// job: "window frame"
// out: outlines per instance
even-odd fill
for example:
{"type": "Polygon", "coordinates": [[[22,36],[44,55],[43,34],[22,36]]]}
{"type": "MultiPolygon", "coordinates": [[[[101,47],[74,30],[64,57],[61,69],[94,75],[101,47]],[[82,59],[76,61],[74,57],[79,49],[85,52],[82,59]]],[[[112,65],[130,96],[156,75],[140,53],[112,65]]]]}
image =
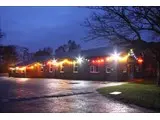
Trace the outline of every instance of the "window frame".
{"type": "Polygon", "coordinates": [[[78,73],[79,64],[78,63],[74,63],[73,66],[73,73],[78,73]],[[75,68],[77,68],[76,72],[75,69],[75,68]]]}
{"type": "Polygon", "coordinates": [[[49,73],[52,73],[53,71],[53,65],[49,65],[49,73]],[[52,70],[51,71],[51,69],[52,69],[52,70]]]}
{"type": "Polygon", "coordinates": [[[106,64],[105,69],[105,73],[108,73],[109,74],[115,71],[115,69],[112,65],[106,64]],[[111,69],[110,70],[110,72],[107,72],[107,68],[111,69]]]}
{"type": "Polygon", "coordinates": [[[111,67],[107,66],[105,68],[105,72],[108,73],[111,73],[112,71],[111,67]],[[110,72],[108,70],[106,69],[110,69],[110,72]]]}
{"type": "Polygon", "coordinates": [[[64,73],[64,65],[63,62],[60,66],[60,73],[64,73]],[[63,69],[63,70],[62,71],[62,69],[63,69]]]}
{"type": "Polygon", "coordinates": [[[99,68],[99,66],[97,65],[90,65],[90,73],[100,73],[99,68]],[[97,70],[96,68],[97,66],[97,70]]]}
{"type": "Polygon", "coordinates": [[[40,71],[40,72],[44,72],[44,67],[41,66],[40,71]]]}

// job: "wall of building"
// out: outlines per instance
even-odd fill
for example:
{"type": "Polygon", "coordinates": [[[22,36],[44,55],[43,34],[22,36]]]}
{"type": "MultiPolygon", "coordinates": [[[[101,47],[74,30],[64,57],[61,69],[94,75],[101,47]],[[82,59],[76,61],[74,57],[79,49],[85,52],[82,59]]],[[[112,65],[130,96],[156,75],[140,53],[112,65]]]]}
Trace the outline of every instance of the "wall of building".
{"type": "MultiPolygon", "coordinates": [[[[92,80],[99,81],[97,80],[112,81],[124,81],[129,79],[132,78],[131,70],[128,69],[130,69],[129,65],[133,65],[134,67],[132,72],[134,73],[133,76],[134,77],[143,77],[143,72],[145,72],[141,70],[137,70],[137,65],[140,69],[140,65],[136,64],[138,63],[133,63],[119,62],[116,66],[116,63],[110,62],[96,63],[94,64],[92,63],[84,60],[82,64],[78,64],[78,72],[75,73],[73,70],[73,64],[64,63],[64,72],[60,72],[61,66],[52,66],[52,71],[50,70],[50,66],[46,64],[43,66],[44,63],[40,63],[43,65],[39,66],[34,66],[34,68],[32,69],[26,69],[26,70],[23,74],[22,71],[13,72],[9,75],[11,76],[18,77],[35,77],[54,78],[65,79],[82,80],[92,80]],[[92,65],[97,66],[98,66],[98,72],[93,72],[93,74],[90,70],[92,65]],[[113,69],[110,71],[112,72],[107,72],[105,67],[113,69]],[[43,72],[42,70],[43,67],[43,72]]],[[[32,64],[31,66],[33,66],[32,64]]]]}

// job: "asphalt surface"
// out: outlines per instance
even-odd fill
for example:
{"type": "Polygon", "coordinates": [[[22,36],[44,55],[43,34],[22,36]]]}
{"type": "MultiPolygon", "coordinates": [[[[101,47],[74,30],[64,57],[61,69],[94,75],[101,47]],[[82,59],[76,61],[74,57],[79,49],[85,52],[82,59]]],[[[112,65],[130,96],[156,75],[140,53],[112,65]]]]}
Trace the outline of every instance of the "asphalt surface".
{"type": "Polygon", "coordinates": [[[1,77],[0,80],[0,112],[9,112],[13,113],[16,112],[20,113],[23,112],[28,113],[47,112],[57,112],[55,113],[65,112],[80,113],[80,112],[84,113],[88,113],[92,112],[97,113],[103,112],[104,113],[113,112],[117,113],[118,112],[127,112],[131,113],[133,112],[137,113],[142,112],[153,112],[153,111],[133,105],[121,103],[121,102],[108,98],[105,97],[96,92],[96,89],[101,87],[108,86],[123,84],[125,83],[114,82],[110,82],[104,81],[106,82],[98,81],[69,80],[55,79],[41,79],[37,78],[33,79],[29,78],[15,78],[1,77]]]}

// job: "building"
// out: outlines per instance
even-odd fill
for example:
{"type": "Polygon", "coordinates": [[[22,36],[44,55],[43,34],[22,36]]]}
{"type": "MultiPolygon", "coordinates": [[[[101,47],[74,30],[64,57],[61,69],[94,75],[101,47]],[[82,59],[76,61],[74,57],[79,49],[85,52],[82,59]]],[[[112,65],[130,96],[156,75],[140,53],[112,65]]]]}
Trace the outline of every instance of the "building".
{"type": "Polygon", "coordinates": [[[34,77],[55,78],[68,79],[89,80],[100,80],[119,81],[123,81],[129,79],[131,79],[137,77],[144,77],[144,61],[142,57],[138,55],[139,53],[136,54],[131,50],[123,48],[116,48],[115,52],[113,48],[109,48],[103,47],[101,48],[92,49],[88,50],[76,51],[63,53],[48,57],[44,56],[40,58],[35,59],[31,61],[18,64],[15,66],[10,68],[10,76],[17,77],[34,77]]]}

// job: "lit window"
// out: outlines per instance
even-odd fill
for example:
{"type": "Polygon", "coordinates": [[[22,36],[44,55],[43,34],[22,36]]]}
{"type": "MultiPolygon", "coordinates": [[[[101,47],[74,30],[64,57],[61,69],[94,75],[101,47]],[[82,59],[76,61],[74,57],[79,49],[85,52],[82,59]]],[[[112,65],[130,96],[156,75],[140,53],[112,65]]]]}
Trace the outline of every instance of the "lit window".
{"type": "Polygon", "coordinates": [[[49,65],[49,72],[53,72],[53,65],[49,65]]]}
{"type": "Polygon", "coordinates": [[[41,68],[41,72],[44,72],[44,68],[42,66],[41,68]]]}
{"type": "Polygon", "coordinates": [[[73,73],[78,73],[78,63],[74,63],[73,66],[73,73]]]}
{"type": "Polygon", "coordinates": [[[64,64],[61,64],[60,69],[60,73],[64,73],[64,64]]]}
{"type": "Polygon", "coordinates": [[[99,73],[98,65],[91,65],[90,68],[90,73],[99,73]]]}

